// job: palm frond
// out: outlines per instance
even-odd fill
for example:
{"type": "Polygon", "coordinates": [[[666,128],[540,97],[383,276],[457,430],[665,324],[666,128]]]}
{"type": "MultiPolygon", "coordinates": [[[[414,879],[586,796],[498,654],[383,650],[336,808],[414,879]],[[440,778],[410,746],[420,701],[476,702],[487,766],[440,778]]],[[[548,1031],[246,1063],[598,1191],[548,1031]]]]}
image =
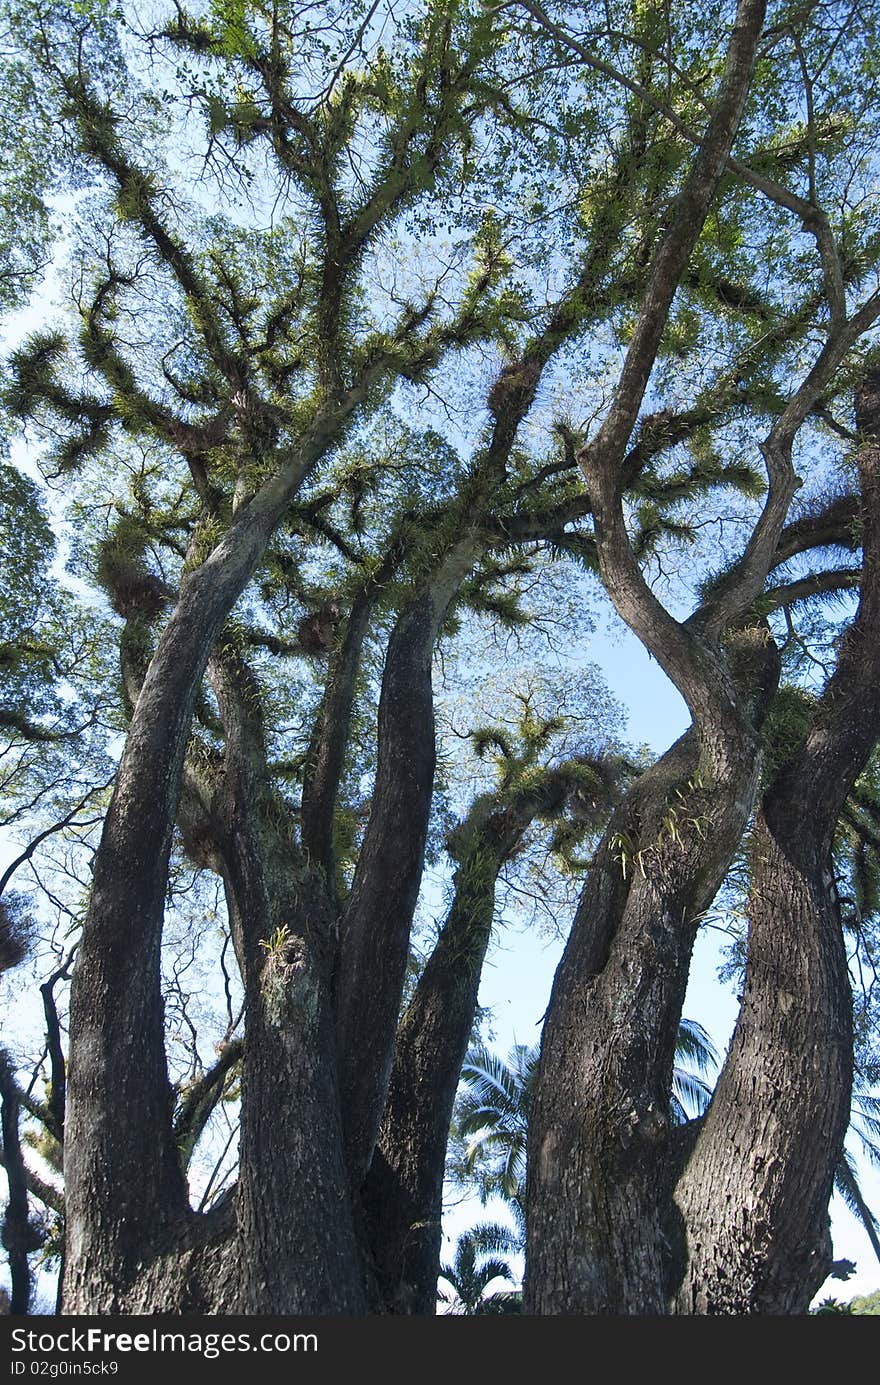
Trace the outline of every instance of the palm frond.
{"type": "Polygon", "coordinates": [[[673,1099],[677,1100],[685,1116],[685,1121],[695,1115],[702,1115],[708,1107],[712,1094],[712,1088],[698,1074],[677,1066],[673,1069],[673,1099]]]}
{"type": "Polygon", "coordinates": [[[874,1166],[880,1167],[880,1097],[859,1089],[853,1092],[851,1111],[851,1129],[859,1140],[863,1153],[874,1166]]]}
{"type": "Polygon", "coordinates": [[[687,1062],[696,1068],[699,1073],[706,1073],[718,1068],[719,1056],[711,1038],[705,1029],[697,1022],[683,1017],[679,1024],[676,1042],[676,1057],[681,1062],[687,1062]]]}
{"type": "Polygon", "coordinates": [[[518,1239],[513,1231],[502,1223],[489,1222],[477,1224],[469,1229],[461,1239],[468,1238],[478,1255],[487,1254],[496,1255],[513,1252],[519,1249],[518,1239]]]}
{"type": "Polygon", "coordinates": [[[675,1126],[683,1126],[687,1124],[691,1118],[680,1100],[673,1090],[670,1100],[670,1115],[672,1122],[675,1126]]]}
{"type": "Polygon", "coordinates": [[[880,1263],[880,1236],[878,1236],[878,1222],[863,1196],[853,1157],[846,1149],[842,1149],[835,1169],[834,1180],[834,1187],[849,1208],[862,1224],[868,1236],[877,1259],[880,1263]]]}
{"type": "Polygon", "coordinates": [[[479,1279],[482,1283],[482,1291],[496,1278],[501,1278],[509,1282],[513,1282],[514,1276],[508,1263],[500,1258],[489,1258],[481,1263],[479,1270],[479,1279]]]}
{"type": "Polygon", "coordinates": [[[469,1050],[462,1068],[462,1079],[470,1089],[475,1099],[487,1105],[493,1104],[499,1108],[513,1110],[518,1108],[521,1087],[516,1074],[499,1055],[493,1053],[484,1046],[475,1046],[469,1050]]]}

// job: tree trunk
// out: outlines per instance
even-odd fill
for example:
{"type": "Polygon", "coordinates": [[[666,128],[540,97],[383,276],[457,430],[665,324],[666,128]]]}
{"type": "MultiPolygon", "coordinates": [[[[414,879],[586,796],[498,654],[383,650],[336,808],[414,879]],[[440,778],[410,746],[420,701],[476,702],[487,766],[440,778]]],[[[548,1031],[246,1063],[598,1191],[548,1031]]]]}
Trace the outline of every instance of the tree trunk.
{"type": "Polygon", "coordinates": [[[388,645],[379,709],[377,774],[368,825],[356,868],[350,901],[342,922],[337,987],[337,1005],[341,1082],[347,1160],[353,1187],[360,1189],[372,1158],[390,1078],[413,916],[421,882],[435,771],[434,709],[431,670],[435,640],[451,601],[482,547],[477,540],[466,537],[451,551],[402,612],[388,645]]]}
{"type": "Polygon", "coordinates": [[[760,811],[753,833],[748,958],[744,993],[730,1052],[695,1147],[674,1196],[685,1226],[687,1264],[676,1302],[677,1312],[702,1314],[803,1313],[832,1265],[828,1212],[835,1167],[849,1118],[852,1059],[852,1010],[847,965],[833,875],[800,807],[794,812],[760,811]]]}
{"type": "Polygon", "coordinates": [[[482,967],[490,939],[498,874],[537,812],[547,809],[552,798],[564,798],[564,773],[549,776],[543,795],[525,795],[515,803],[488,813],[479,803],[457,831],[455,893],[450,911],[398,1029],[391,1078],[383,1118],[364,1193],[381,1294],[389,1311],[403,1314],[434,1314],[440,1264],[442,1199],[448,1138],[455,1096],[475,1018],[482,967]]]}
{"type": "Polygon", "coordinates": [[[291,835],[287,805],[273,794],[267,761],[259,687],[244,660],[230,646],[212,660],[211,672],[225,730],[225,775],[215,808],[222,820],[221,853],[224,860],[231,927],[241,959],[246,1001],[237,1200],[239,1311],[258,1314],[358,1313],[365,1311],[364,1266],[355,1232],[352,1199],[344,1167],[331,982],[335,942],[334,921],[324,884],[307,867],[291,835]]]}
{"type": "Polygon", "coordinates": [[[93,887],[71,986],[66,1163],[67,1246],[63,1299],[66,1312],[124,1312],[145,1264],[178,1239],[189,1216],[185,1185],[171,1130],[171,1094],[166,1065],[160,975],[160,950],[170,849],[193,706],[210,652],[225,620],[256,567],[275,528],[301,482],[363,394],[353,392],[331,410],[320,412],[291,458],[238,515],[208,559],[182,581],[178,602],[163,632],[137,698],[93,869],[93,887]]]}
{"type": "Polygon", "coordinates": [[[863,567],[859,607],[841,642],[837,665],[818,702],[811,725],[767,792],[756,824],[745,993],[733,1043],[699,1139],[675,1196],[686,1222],[686,1265],[677,1304],[681,1312],[744,1313],[803,1312],[831,1266],[827,1205],[849,1115],[852,1063],[851,997],[832,854],[833,839],[843,804],[876,744],[880,719],[880,372],[868,370],[856,394],[863,567]]]}
{"type": "Polygon", "coordinates": [[[243,1066],[238,1221],[241,1281],[240,1312],[260,1314],[358,1314],[366,1311],[365,1267],[356,1233],[351,1192],[344,1163],[335,1056],[335,1027],[326,962],[308,943],[305,929],[294,931],[289,941],[267,950],[260,969],[255,964],[247,996],[247,1032],[243,1066]]]}
{"type": "Polygon", "coordinates": [[[648,1314],[665,1312],[668,1292],[668,1165],[671,1135],[669,1101],[675,1044],[693,944],[700,919],[723,880],[747,819],[757,777],[757,747],[755,735],[744,724],[737,744],[730,738],[713,777],[700,770],[695,732],[688,732],[631,790],[621,810],[616,813],[593,861],[571,934],[555,979],[545,1029],[530,1128],[527,1209],[528,1237],[525,1306],[528,1313],[648,1314]]]}

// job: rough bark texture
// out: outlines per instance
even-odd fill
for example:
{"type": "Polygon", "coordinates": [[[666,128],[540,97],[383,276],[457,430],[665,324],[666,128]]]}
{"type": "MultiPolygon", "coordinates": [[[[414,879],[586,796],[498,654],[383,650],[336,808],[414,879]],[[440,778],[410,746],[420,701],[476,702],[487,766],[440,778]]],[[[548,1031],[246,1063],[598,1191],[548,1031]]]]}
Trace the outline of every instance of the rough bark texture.
{"type": "Polygon", "coordinates": [[[416,594],[400,616],[388,645],[379,710],[377,774],[369,819],[342,928],[337,994],[341,1080],[347,1159],[353,1186],[359,1189],[370,1164],[387,1091],[414,910],[421,881],[435,770],[434,716],[431,665],[436,637],[453,595],[472,564],[478,547],[467,539],[416,594]]]}
{"type": "Polygon", "coordinates": [[[698,1140],[675,1195],[686,1233],[687,1267],[676,1301],[677,1312],[704,1314],[803,1313],[831,1267],[828,1209],[834,1171],[849,1117],[852,1052],[851,997],[835,887],[829,861],[817,850],[801,809],[785,822],[773,811],[771,828],[762,811],[754,829],[747,976],[732,1047],[698,1140]]]}
{"type": "Polygon", "coordinates": [[[442,1198],[447,1144],[455,1095],[476,1012],[481,973],[491,933],[497,879],[501,869],[536,812],[548,806],[548,796],[562,797],[564,777],[558,775],[541,798],[526,795],[517,803],[485,815],[477,808],[461,829],[453,904],[398,1029],[392,1071],[382,1124],[364,1192],[380,1291],[387,1311],[409,1314],[434,1314],[440,1261],[442,1198]]]}
{"type": "Polygon", "coordinates": [[[474,900],[456,901],[418,985],[415,996],[401,1022],[383,1121],[365,1188],[365,1201],[383,1300],[392,1313],[433,1314],[441,1248],[442,1187],[451,1112],[475,1012],[480,973],[490,933],[494,891],[490,885],[489,896],[473,909],[474,900]]]}
{"type": "Polygon", "coordinates": [[[251,1313],[352,1313],[364,1310],[364,1277],[355,1234],[351,1197],[343,1163],[331,989],[333,927],[325,896],[315,885],[291,834],[286,806],[270,790],[258,686],[244,661],[231,652],[214,659],[213,677],[226,733],[225,780],[220,797],[231,923],[244,959],[246,1029],[242,1070],[240,1165],[237,1200],[237,1236],[240,1282],[239,1310],[251,1313]]]}
{"type": "Polygon", "coordinates": [[[744,727],[740,743],[728,745],[726,780],[717,773],[699,787],[697,740],[691,731],[641,779],[613,819],[593,862],[551,995],[531,1121],[527,1203],[526,1311],[541,1314],[590,1313],[639,1314],[664,1312],[668,1290],[666,1165],[670,1143],[669,1098],[675,1043],[693,943],[701,915],[721,883],[748,816],[757,775],[757,738],[744,727]]]}
{"type": "Polygon", "coordinates": [[[678,1300],[678,1311],[720,1313],[802,1313],[831,1266],[826,1208],[849,1114],[852,1061],[851,996],[831,852],[833,836],[845,798],[876,744],[880,713],[880,373],[869,371],[856,395],[863,565],[860,607],[842,639],[837,666],[820,700],[808,732],[765,795],[755,831],[746,982],[740,1018],[715,1097],[676,1195],[687,1226],[687,1264],[678,1300]]]}
{"type": "Polygon", "coordinates": [[[138,694],[93,869],[93,885],[71,990],[67,1123],[69,1142],[65,1157],[68,1238],[64,1286],[65,1312],[123,1312],[144,1263],[173,1237],[188,1214],[185,1189],[171,1127],[171,1097],[165,1057],[159,959],[170,849],[193,707],[212,648],[227,617],[265,551],[270,537],[304,478],[363,395],[364,383],[318,414],[289,460],[237,514],[224,538],[200,567],[186,577],[138,694]]]}
{"type": "Polygon", "coordinates": [[[8,1187],[8,1194],[2,1225],[2,1245],[8,1256],[11,1288],[9,1310],[12,1315],[25,1315],[28,1311],[31,1293],[31,1279],[28,1252],[36,1247],[31,1232],[25,1167],[19,1137],[19,1103],[13,1068],[5,1051],[0,1050],[0,1127],[2,1131],[3,1161],[8,1187]]]}
{"type": "Polygon", "coordinates": [[[65,1312],[121,1312],[147,1258],[161,1248],[187,1212],[186,1191],[171,1133],[171,1097],[165,1057],[159,959],[169,856],[192,708],[211,649],[228,614],[261,557],[273,529],[304,472],[328,443],[322,428],[316,426],[294,464],[265,486],[203,565],[185,580],[138,696],[94,864],[92,893],[72,983],[65,1175],[68,1212],[68,1235],[64,1293],[65,1312]]]}
{"type": "Polygon", "coordinates": [[[326,971],[303,938],[294,939],[275,955],[269,952],[247,995],[249,1012],[242,1082],[242,1113],[238,1199],[238,1238],[241,1276],[240,1311],[260,1314],[356,1314],[366,1311],[364,1268],[355,1231],[351,1193],[344,1166],[334,1044],[334,1027],[326,971]]]}

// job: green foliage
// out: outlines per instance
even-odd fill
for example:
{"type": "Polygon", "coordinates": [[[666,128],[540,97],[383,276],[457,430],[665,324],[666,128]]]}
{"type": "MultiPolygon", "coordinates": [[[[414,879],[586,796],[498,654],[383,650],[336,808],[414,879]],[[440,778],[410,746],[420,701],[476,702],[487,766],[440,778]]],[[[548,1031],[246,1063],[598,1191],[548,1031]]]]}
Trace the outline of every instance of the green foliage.
{"type": "Polygon", "coordinates": [[[858,1296],[851,1300],[849,1305],[851,1313],[858,1315],[880,1315],[880,1289],[870,1294],[862,1296],[858,1296]]]}
{"type": "MultiPolygon", "coordinates": [[[[517,1237],[506,1227],[496,1223],[481,1223],[460,1235],[453,1262],[441,1264],[440,1277],[448,1283],[454,1291],[450,1312],[465,1315],[479,1315],[501,1311],[494,1295],[486,1298],[486,1290],[492,1281],[499,1278],[512,1283],[514,1276],[505,1256],[518,1248],[517,1237]]],[[[439,1297],[441,1302],[450,1302],[449,1297],[441,1291],[439,1297]]]]}
{"type": "Polygon", "coordinates": [[[528,1116],[531,1095],[537,1074],[540,1050],[523,1045],[514,1045],[506,1062],[481,1043],[468,1051],[462,1071],[463,1089],[457,1101],[453,1119],[453,1148],[462,1145],[463,1155],[460,1176],[476,1180],[482,1201],[495,1194],[522,1207],[525,1189],[528,1116]]]}
{"type": "MultiPolygon", "coordinates": [[[[343,650],[365,611],[331,834],[337,903],[346,899],[371,813],[380,682],[391,628],[415,595],[431,592],[448,556],[467,540],[475,556],[445,613],[435,675],[442,736],[427,859],[449,858],[476,886],[497,875],[498,859],[479,835],[493,811],[529,819],[499,886],[541,900],[555,928],[565,928],[597,833],[640,767],[622,754],[623,714],[584,657],[599,564],[577,452],[601,421],[693,146],[653,103],[700,132],[722,64],[729,14],[703,7],[614,6],[588,34],[598,72],[515,9],[445,0],[409,8],[232,0],[169,6],[138,21],[102,0],[68,6],[6,1],[0,151],[0,309],[23,305],[55,238],[61,313],[41,304],[39,329],[15,347],[5,368],[4,404],[54,488],[52,522],[39,487],[3,464],[0,498],[0,725],[10,733],[9,820],[35,830],[60,819],[100,783],[173,600],[210,575],[209,561],[250,512],[265,515],[291,475],[300,482],[219,646],[253,673],[243,703],[249,749],[266,760],[252,793],[266,837],[286,862],[299,850],[303,784],[322,707],[344,680],[343,650]],[[72,559],[66,587],[53,581],[54,530],[66,524],[72,559]]],[[[624,465],[624,506],[637,560],[689,611],[708,567],[728,571],[765,498],[765,470],[758,446],[811,360],[828,320],[820,258],[799,220],[728,170],[681,285],[624,465]]],[[[876,273],[877,46],[860,10],[832,40],[833,7],[786,8],[776,16],[739,135],[738,153],[757,170],[829,209],[851,303],[876,273]],[[812,117],[805,112],[803,70],[814,73],[812,117]]],[[[464,1074],[474,1105],[459,1116],[468,1174],[521,1200],[528,1093],[536,1055],[519,1049],[507,1067],[483,1051],[464,1074]]],[[[202,889],[177,858],[170,893],[166,977],[174,1076],[199,1068],[216,1013],[191,1035],[198,986],[184,982],[202,937],[184,901],[202,889]]],[[[877,766],[847,803],[835,850],[851,932],[868,958],[879,907],[877,766]]],[[[215,686],[198,687],[184,789],[210,823],[231,737],[215,686]]],[[[830,384],[796,461],[810,479],[846,468],[846,371],[830,384]]],[[[798,666],[769,714],[765,775],[779,774],[809,725],[816,687],[798,666]]],[[[88,885],[88,833],[65,829],[48,890],[62,939],[74,934],[88,885]]],[[[671,802],[653,845],[622,832],[612,847],[627,878],[703,822],[687,787],[671,802]]],[[[679,1121],[704,1108],[713,1061],[705,1033],[683,1026],[671,1108],[679,1121]]],[[[264,942],[263,977],[270,1007],[280,1015],[296,960],[284,927],[264,942]]],[[[473,1284],[495,1263],[487,1240],[462,1246],[473,1284]]],[[[209,876],[209,842],[187,827],[178,846],[209,876]]],[[[794,613],[808,662],[820,642],[818,624],[794,613]]],[[[876,1034],[876,998],[861,1012],[862,1057],[876,1034]]],[[[215,929],[206,992],[218,994],[215,929]]],[[[876,1112],[865,1094],[865,1131],[874,1140],[876,1112]]],[[[236,1021],[224,971],[224,1025],[236,1021]]],[[[836,636],[839,612],[828,617],[821,638],[836,636]]]]}
{"type": "Polygon", "coordinates": [[[763,767],[765,784],[772,783],[802,743],[811,724],[816,699],[809,691],[797,686],[784,684],[780,687],[771,704],[762,731],[765,749],[763,767]]]}
{"type": "Polygon", "coordinates": [[[56,542],[36,484],[12,466],[0,461],[0,726],[35,738],[48,737],[54,724],[66,721],[64,706],[56,691],[57,666],[62,640],[61,605],[49,574],[56,542]]]}
{"type": "Polygon", "coordinates": [[[25,960],[31,947],[35,929],[33,919],[29,916],[26,898],[12,891],[6,891],[0,901],[0,974],[18,966],[25,960]]]}

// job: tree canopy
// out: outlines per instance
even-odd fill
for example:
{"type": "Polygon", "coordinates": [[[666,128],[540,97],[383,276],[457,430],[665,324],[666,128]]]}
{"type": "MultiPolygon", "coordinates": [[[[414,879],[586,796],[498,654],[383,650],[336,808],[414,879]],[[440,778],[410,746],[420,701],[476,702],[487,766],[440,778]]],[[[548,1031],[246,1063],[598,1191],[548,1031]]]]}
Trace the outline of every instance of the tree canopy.
{"type": "MultiPolygon", "coordinates": [[[[447,1140],[493,929],[511,909],[567,939],[529,1079],[526,1313],[802,1313],[832,1264],[827,1207],[853,1110],[875,1134],[880,692],[880,425],[877,5],[566,3],[208,1],[140,6],[3,0],[3,169],[0,307],[8,309],[0,512],[0,770],[10,863],[0,883],[0,952],[17,1005],[0,1066],[12,1312],[27,1311],[39,1246],[60,1263],[62,1312],[433,1313],[447,1140]],[[730,920],[740,1019],[707,1110],[670,1104],[694,939],[713,906],[730,920]],[[590,641],[611,612],[631,629],[685,699],[692,725],[662,756],[632,745],[590,641]]],[[[475,1284],[484,1269],[474,1240],[462,1246],[475,1284]]]]}

